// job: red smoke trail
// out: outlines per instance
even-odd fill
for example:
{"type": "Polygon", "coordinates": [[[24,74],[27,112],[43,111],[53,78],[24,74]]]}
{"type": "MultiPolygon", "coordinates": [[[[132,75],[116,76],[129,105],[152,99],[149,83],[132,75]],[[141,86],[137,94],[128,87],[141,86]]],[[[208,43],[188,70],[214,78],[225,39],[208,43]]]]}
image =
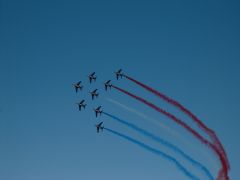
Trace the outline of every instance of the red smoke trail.
{"type": "Polygon", "coordinates": [[[124,75],[125,77],[133,82],[151,92],[165,101],[181,110],[184,113],[190,117],[204,132],[208,134],[214,143],[219,149],[224,156],[225,161],[227,165],[228,169],[230,169],[230,167],[228,159],[225,151],[220,141],[214,131],[206,126],[202,121],[191,112],[178,102],[171,98],[156,90],[126,75],[124,75]]]}
{"type": "Polygon", "coordinates": [[[120,91],[141,102],[152,108],[166,116],[184,128],[203,143],[212,149],[218,156],[220,160],[222,165],[222,169],[220,170],[218,175],[217,180],[221,180],[223,179],[227,180],[229,179],[228,174],[228,167],[226,162],[225,161],[224,157],[217,147],[213,144],[207,140],[203,137],[197,132],[185,123],[170,113],[158,107],[150,102],[125,90],[120,88],[113,85],[112,86],[112,87],[120,91]]]}

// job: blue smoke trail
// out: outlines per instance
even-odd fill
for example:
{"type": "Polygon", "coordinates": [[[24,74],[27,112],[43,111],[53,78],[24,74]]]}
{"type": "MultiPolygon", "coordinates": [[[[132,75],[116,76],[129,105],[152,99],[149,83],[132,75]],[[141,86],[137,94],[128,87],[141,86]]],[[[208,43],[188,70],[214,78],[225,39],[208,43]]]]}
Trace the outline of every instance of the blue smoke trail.
{"type": "Polygon", "coordinates": [[[162,144],[166,146],[182,156],[189,161],[194,165],[202,170],[208,176],[210,180],[214,180],[213,176],[211,174],[207,168],[199,162],[195,160],[189,156],[187,154],[177,147],[169,142],[165,140],[160,138],[153,134],[141,128],[140,128],[133,124],[119,118],[115,116],[105,112],[102,113],[110,117],[127,126],[133,129],[150,138],[157,142],[162,144]]]}
{"type": "Polygon", "coordinates": [[[168,160],[173,162],[179,169],[180,170],[187,176],[191,179],[194,180],[200,180],[200,179],[196,177],[192,174],[185,168],[174,158],[170,156],[159,150],[152,148],[152,147],[145,144],[128,136],[113,130],[107,128],[103,128],[106,130],[127,140],[133,142],[133,143],[138,145],[143,148],[157,155],[159,155],[168,160]]]}

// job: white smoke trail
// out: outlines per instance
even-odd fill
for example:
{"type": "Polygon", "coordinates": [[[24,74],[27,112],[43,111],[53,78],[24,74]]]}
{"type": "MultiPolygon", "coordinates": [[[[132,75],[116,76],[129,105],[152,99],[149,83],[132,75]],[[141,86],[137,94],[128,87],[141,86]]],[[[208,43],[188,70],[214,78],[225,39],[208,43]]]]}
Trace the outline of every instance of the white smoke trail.
{"type": "Polygon", "coordinates": [[[141,112],[140,112],[137,110],[133,108],[131,108],[115,100],[110,98],[106,98],[107,100],[108,101],[128,111],[129,112],[130,112],[142,118],[143,119],[148,120],[146,121],[150,122],[155,125],[158,126],[167,131],[171,134],[176,137],[177,135],[177,137],[181,136],[183,135],[181,135],[177,132],[173,130],[167,126],[157,120],[150,117],[141,112]]]}

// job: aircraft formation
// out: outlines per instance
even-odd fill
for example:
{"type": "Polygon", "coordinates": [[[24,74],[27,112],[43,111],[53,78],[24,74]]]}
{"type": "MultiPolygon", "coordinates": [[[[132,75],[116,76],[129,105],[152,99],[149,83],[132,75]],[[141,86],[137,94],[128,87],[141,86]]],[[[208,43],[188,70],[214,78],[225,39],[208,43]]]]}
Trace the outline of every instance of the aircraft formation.
{"type": "MultiPolygon", "coordinates": [[[[175,100],[162,93],[131,77],[123,73],[122,68],[114,72],[117,80],[124,78],[132,82],[151,93],[155,95],[166,103],[167,103],[178,109],[183,113],[189,116],[192,120],[195,123],[214,141],[209,143],[209,140],[205,138],[189,125],[173,114],[155,104],[140,96],[122,88],[112,84],[110,79],[102,83],[103,87],[106,91],[114,89],[132,98],[165,116],[170,120],[174,122],[186,130],[194,137],[202,143],[211,149],[219,159],[222,166],[227,168],[228,160],[220,141],[212,130],[210,131],[208,127],[202,122],[198,118],[182,105],[175,100]]],[[[211,180],[214,180],[214,177],[204,164],[196,160],[175,145],[140,127],[117,116],[107,112],[103,110],[102,105],[92,109],[97,119],[102,114],[109,117],[147,137],[165,146],[180,155],[195,166],[200,168],[206,177],[207,177],[211,180]]],[[[116,135],[137,145],[174,163],[177,165],[178,169],[184,173],[188,177],[195,180],[200,179],[190,171],[184,167],[184,165],[173,157],[158,149],[148,145],[144,142],[142,142],[132,137],[106,127],[105,128],[102,121],[94,125],[95,126],[97,133],[105,131],[109,132],[116,135]]],[[[94,89],[87,94],[90,96],[89,101],[94,101],[94,103],[99,96],[102,90],[94,89]]],[[[217,179],[228,179],[228,170],[230,170],[226,168],[224,169],[219,169],[218,175],[217,179]]],[[[76,83],[73,86],[76,93],[81,93],[84,87],[81,80],[76,83]]],[[[79,111],[85,110],[87,106],[86,100],[82,99],[80,102],[76,103],[79,111]]],[[[94,84],[97,80],[97,76],[95,72],[94,72],[87,76],[90,84],[94,84]]],[[[180,135],[182,134],[173,131],[174,135],[180,135]]],[[[137,111],[136,114],[140,114],[137,111]]]]}
{"type": "MultiPolygon", "coordinates": [[[[74,88],[76,93],[78,93],[83,90],[84,86],[82,85],[82,81],[75,82],[77,83],[72,84],[74,88]]],[[[90,84],[94,83],[97,81],[97,77],[96,72],[93,72],[87,76],[90,84]]],[[[79,102],[75,104],[78,106],[79,111],[81,111],[85,109],[87,105],[87,104],[84,98],[79,102]]],[[[93,91],[89,91],[89,93],[91,97],[92,100],[94,100],[99,97],[99,94],[98,89],[94,89],[93,91]]],[[[102,111],[102,106],[98,106],[97,108],[93,108],[93,110],[95,114],[96,117],[100,116],[102,114],[103,110],[102,111]]],[[[105,91],[106,91],[112,87],[113,86],[111,82],[111,80],[108,80],[103,83],[105,91]]],[[[123,77],[124,77],[124,75],[122,71],[122,69],[117,70],[119,71],[114,72],[115,74],[116,79],[118,80],[123,77]]],[[[101,122],[95,125],[97,132],[98,133],[104,129],[103,122],[101,122]]]]}

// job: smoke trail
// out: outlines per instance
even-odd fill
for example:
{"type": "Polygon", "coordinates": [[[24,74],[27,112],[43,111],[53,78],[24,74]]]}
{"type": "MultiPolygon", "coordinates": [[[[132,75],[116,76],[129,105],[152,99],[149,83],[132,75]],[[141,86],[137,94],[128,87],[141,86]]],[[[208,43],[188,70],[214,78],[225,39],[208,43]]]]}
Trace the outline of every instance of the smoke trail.
{"type": "Polygon", "coordinates": [[[129,107],[117,101],[110,98],[106,98],[109,102],[113,103],[118,106],[130,112],[135,114],[140,117],[148,121],[149,123],[149,121],[155,125],[159,126],[164,129],[171,133],[172,135],[176,136],[180,136],[180,134],[173,130],[168,127],[162,123],[157,120],[150,117],[149,117],[143,113],[140,112],[135,109],[129,107]]]}
{"type": "Polygon", "coordinates": [[[123,89],[116,86],[112,85],[112,87],[121,92],[143,103],[155,110],[161,113],[169,118],[188,131],[194,136],[201,142],[212,149],[218,156],[220,161],[221,161],[222,167],[222,168],[219,172],[218,178],[219,180],[223,178],[227,179],[228,180],[228,167],[226,163],[223,155],[216,146],[207,140],[203,137],[197,132],[185,123],[170,113],[149,102],[146,100],[127,91],[123,89]]]}
{"type": "Polygon", "coordinates": [[[183,143],[190,147],[191,147],[191,145],[187,139],[181,134],[176,131],[175,131],[162,123],[157,120],[150,117],[149,117],[143,113],[140,112],[135,109],[129,107],[117,101],[110,98],[106,98],[109,102],[113,103],[118,106],[126,110],[139,116],[139,117],[144,119],[148,121],[149,122],[153,123],[155,125],[159,126],[170,133],[171,134],[175,137],[176,137],[180,138],[183,143]]]}
{"type": "Polygon", "coordinates": [[[199,179],[189,172],[186,168],[182,166],[180,162],[179,162],[174,158],[163,152],[154,148],[143,143],[133,138],[118,132],[110,129],[108,128],[103,128],[106,130],[111,133],[121,137],[147,150],[151,152],[164,158],[165,159],[174,163],[180,171],[182,171],[185,175],[191,179],[195,180],[199,180],[199,179]]]}
{"type": "Polygon", "coordinates": [[[213,176],[211,174],[207,168],[199,162],[195,160],[189,156],[184,152],[176,146],[165,140],[143,129],[138,127],[137,126],[133,124],[128,122],[128,121],[121,119],[111,114],[104,112],[102,113],[112,118],[125,125],[131,128],[147,137],[151,138],[153,140],[166,146],[171,149],[175,152],[179,154],[187,160],[191,162],[192,164],[198,168],[202,169],[204,172],[209,178],[209,179],[214,180],[213,176]]]}
{"type": "Polygon", "coordinates": [[[228,169],[230,169],[230,167],[228,159],[225,151],[222,144],[221,143],[214,131],[206,126],[202,121],[189,110],[182,105],[178,102],[177,101],[154,89],[126,75],[124,75],[126,78],[133,82],[149,91],[162,99],[172,105],[178,108],[179,109],[193,120],[202,130],[208,134],[214,143],[215,144],[216,144],[222,153],[223,153],[225,161],[227,165],[228,169]]]}

